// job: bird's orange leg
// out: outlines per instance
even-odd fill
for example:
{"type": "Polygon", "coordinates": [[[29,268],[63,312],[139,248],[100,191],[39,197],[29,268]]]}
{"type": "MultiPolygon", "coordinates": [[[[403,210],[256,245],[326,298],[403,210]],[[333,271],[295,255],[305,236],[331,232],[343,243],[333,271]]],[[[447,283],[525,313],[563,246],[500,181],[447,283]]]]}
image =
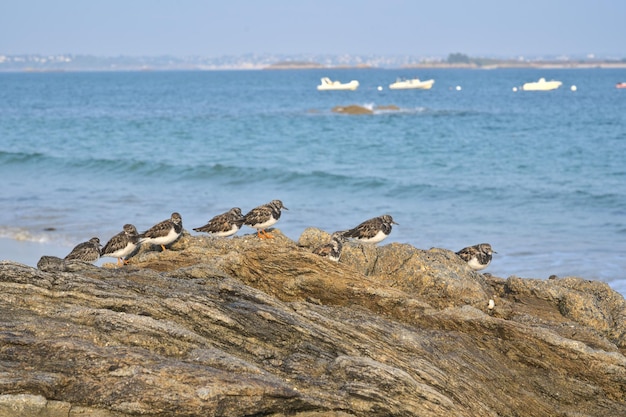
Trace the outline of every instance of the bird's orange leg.
{"type": "Polygon", "coordinates": [[[268,239],[273,239],[274,237],[274,236],[263,229],[263,233],[265,238],[268,239]]]}

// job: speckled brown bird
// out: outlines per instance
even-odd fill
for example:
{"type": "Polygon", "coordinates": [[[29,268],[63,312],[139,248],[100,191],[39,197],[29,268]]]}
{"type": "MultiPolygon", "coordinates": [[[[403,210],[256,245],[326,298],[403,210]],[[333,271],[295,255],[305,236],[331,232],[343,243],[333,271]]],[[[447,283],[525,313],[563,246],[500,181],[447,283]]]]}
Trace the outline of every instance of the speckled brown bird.
{"type": "Polygon", "coordinates": [[[139,235],[135,226],[131,224],[125,224],[123,227],[123,231],[112,237],[104,246],[101,251],[100,256],[117,258],[117,264],[120,265],[127,263],[126,257],[133,253],[137,247],[139,240],[139,235]]]}
{"type": "Polygon", "coordinates": [[[227,237],[235,234],[241,227],[244,221],[244,217],[240,208],[234,207],[227,212],[217,215],[210,220],[203,226],[193,229],[194,231],[208,233],[220,237],[227,237]]]}
{"type": "Polygon", "coordinates": [[[339,231],[333,233],[329,242],[314,249],[313,253],[331,260],[337,262],[341,259],[340,258],[343,246],[344,239],[343,231],[339,231]]]}
{"type": "Polygon", "coordinates": [[[141,234],[139,242],[142,244],[145,243],[155,245],[160,245],[163,251],[165,251],[165,247],[178,239],[182,233],[183,228],[181,215],[175,211],[169,219],[163,221],[153,226],[145,232],[141,234]]]}
{"type": "Polygon", "coordinates": [[[100,241],[98,237],[92,237],[89,241],[81,243],[74,247],[70,253],[63,260],[77,260],[92,263],[96,261],[100,258],[100,250],[101,246],[100,241]]]}
{"type": "Polygon", "coordinates": [[[244,224],[250,227],[257,229],[257,234],[259,238],[273,238],[273,236],[265,231],[265,229],[275,224],[279,219],[281,215],[281,209],[289,210],[283,205],[282,200],[272,200],[270,203],[254,208],[244,216],[244,224]]]}
{"type": "Polygon", "coordinates": [[[343,236],[347,238],[352,238],[358,241],[368,243],[377,243],[388,237],[392,229],[392,224],[397,224],[390,215],[381,215],[383,216],[376,217],[363,222],[356,227],[343,233],[343,236]]]}
{"type": "Polygon", "coordinates": [[[485,269],[490,263],[492,259],[492,253],[498,253],[493,251],[491,245],[487,243],[482,243],[476,245],[464,248],[455,253],[459,256],[466,262],[471,269],[477,271],[485,269]]]}

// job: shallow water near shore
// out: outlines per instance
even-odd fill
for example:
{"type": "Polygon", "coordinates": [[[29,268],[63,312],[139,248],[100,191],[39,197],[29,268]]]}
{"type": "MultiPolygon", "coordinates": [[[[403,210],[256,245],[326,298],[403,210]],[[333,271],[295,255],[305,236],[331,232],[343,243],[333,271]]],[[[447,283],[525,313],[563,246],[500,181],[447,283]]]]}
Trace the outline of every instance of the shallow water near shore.
{"type": "Polygon", "coordinates": [[[43,247],[50,255],[65,254],[76,244],[97,235],[104,242],[131,222],[141,231],[179,211],[187,231],[235,205],[245,211],[274,199],[281,199],[287,208],[276,227],[295,241],[309,225],[331,231],[353,227],[364,220],[387,212],[399,223],[385,242],[409,243],[419,248],[441,247],[454,250],[487,241],[498,251],[486,272],[505,277],[512,275],[541,278],[572,275],[602,280],[626,295],[626,92],[613,86],[626,78],[624,70],[593,69],[559,70],[508,69],[504,70],[353,70],[63,73],[0,73],[0,173],[3,177],[0,218],[1,245],[15,261],[34,265],[32,253],[43,247]],[[435,78],[433,90],[390,91],[386,86],[398,77],[435,78]],[[358,79],[361,85],[355,92],[318,92],[315,87],[323,75],[343,81],[358,79]],[[563,81],[563,88],[549,92],[512,92],[512,88],[541,77],[563,81]],[[400,110],[375,110],[373,115],[351,116],[332,113],[333,106],[354,104],[369,107],[396,105],[400,110]]]}

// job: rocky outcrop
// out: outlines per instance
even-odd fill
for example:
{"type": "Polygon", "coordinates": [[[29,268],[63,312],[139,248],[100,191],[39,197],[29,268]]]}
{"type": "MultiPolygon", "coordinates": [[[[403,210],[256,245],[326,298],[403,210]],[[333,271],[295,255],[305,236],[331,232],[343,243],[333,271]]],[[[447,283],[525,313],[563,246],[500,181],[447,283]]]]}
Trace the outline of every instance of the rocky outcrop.
{"type": "Polygon", "coordinates": [[[333,107],[331,111],[336,113],[356,115],[373,114],[373,110],[363,106],[357,105],[349,105],[345,106],[337,106],[333,107]]]}
{"type": "Polygon", "coordinates": [[[185,234],[166,252],[142,250],[123,268],[108,263],[103,267],[43,257],[37,269],[10,262],[0,262],[0,416],[242,416],[249,415],[315,417],[333,416],[626,416],[626,301],[603,283],[568,277],[543,280],[492,277],[474,272],[452,252],[441,249],[422,250],[396,243],[380,246],[346,243],[339,264],[310,253],[330,235],[317,229],[307,229],[296,244],[274,229],[274,240],[259,240],[254,234],[224,240],[185,234]]]}

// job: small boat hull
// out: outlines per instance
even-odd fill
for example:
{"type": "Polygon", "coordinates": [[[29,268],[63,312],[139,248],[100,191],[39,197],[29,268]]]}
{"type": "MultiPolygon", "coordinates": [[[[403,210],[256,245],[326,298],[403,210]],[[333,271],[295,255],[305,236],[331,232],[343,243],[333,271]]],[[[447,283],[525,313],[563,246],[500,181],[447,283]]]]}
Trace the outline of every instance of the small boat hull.
{"type": "Polygon", "coordinates": [[[546,91],[553,90],[558,88],[562,85],[562,81],[554,81],[556,80],[547,81],[543,78],[541,78],[536,82],[531,82],[523,84],[522,90],[527,91],[546,91]]]}
{"type": "Polygon", "coordinates": [[[359,81],[355,80],[351,80],[350,82],[346,83],[342,83],[338,81],[333,81],[326,77],[321,79],[321,84],[317,86],[317,90],[321,91],[338,90],[356,90],[359,86],[359,81]]]}
{"type": "Polygon", "coordinates": [[[433,79],[427,80],[422,81],[418,79],[412,79],[408,80],[399,80],[389,85],[389,89],[395,90],[402,89],[431,89],[435,81],[433,79]]]}

